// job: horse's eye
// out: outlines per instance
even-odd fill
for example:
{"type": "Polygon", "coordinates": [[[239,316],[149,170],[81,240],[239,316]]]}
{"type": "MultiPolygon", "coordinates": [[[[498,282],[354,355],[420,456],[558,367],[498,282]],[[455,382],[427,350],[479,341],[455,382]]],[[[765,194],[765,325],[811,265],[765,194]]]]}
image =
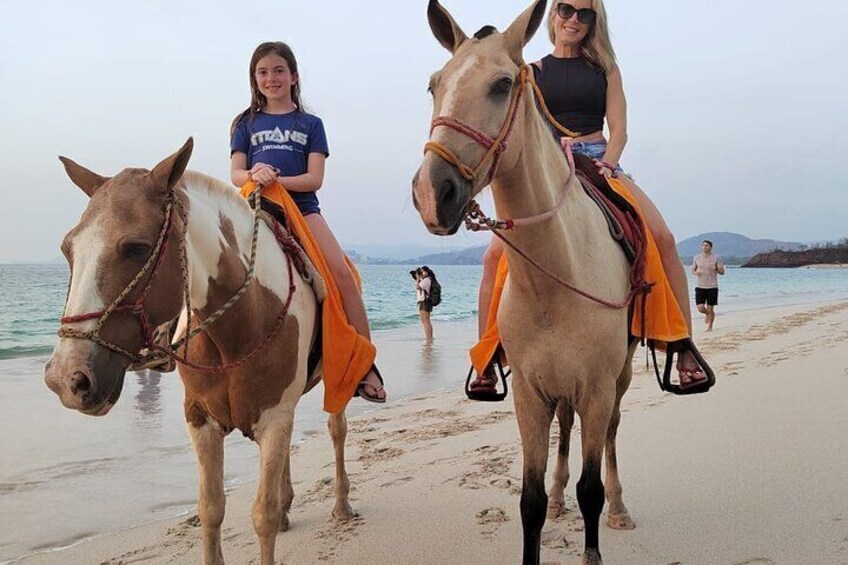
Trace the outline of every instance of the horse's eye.
{"type": "Polygon", "coordinates": [[[427,92],[432,98],[433,94],[433,87],[431,83],[427,88],[427,92]]]}
{"type": "Polygon", "coordinates": [[[150,255],[152,248],[149,244],[142,242],[129,242],[121,244],[120,248],[120,253],[122,258],[130,260],[146,259],[150,255]]]}
{"type": "Polygon", "coordinates": [[[508,77],[504,77],[499,79],[492,85],[491,90],[491,94],[499,96],[507,94],[511,91],[513,83],[512,79],[508,77]]]}

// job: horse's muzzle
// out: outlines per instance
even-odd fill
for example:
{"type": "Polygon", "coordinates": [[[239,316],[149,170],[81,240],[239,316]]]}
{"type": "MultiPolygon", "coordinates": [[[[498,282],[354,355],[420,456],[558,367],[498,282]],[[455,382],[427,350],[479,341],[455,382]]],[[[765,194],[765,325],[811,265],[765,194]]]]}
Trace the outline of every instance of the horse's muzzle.
{"type": "Polygon", "coordinates": [[[453,235],[462,224],[469,203],[472,197],[470,183],[460,175],[456,168],[441,159],[429,156],[414,177],[412,185],[413,202],[429,232],[438,235],[453,235]]]}
{"type": "Polygon", "coordinates": [[[58,395],[60,400],[65,407],[90,415],[98,416],[107,414],[119,397],[123,386],[126,363],[118,356],[97,351],[86,354],[85,350],[91,348],[75,348],[71,352],[61,352],[56,351],[45,366],[44,381],[48,388],[58,395]]]}

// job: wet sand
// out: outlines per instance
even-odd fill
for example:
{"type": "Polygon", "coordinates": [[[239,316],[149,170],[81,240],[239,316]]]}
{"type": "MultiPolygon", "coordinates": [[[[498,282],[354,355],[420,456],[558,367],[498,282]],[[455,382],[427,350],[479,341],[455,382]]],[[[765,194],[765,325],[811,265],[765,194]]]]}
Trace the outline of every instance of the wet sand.
{"type": "MultiPolygon", "coordinates": [[[[705,396],[675,397],[661,393],[646,367],[643,349],[636,353],[634,382],[625,400],[617,448],[625,501],[638,528],[630,532],[601,528],[601,547],[606,563],[649,564],[729,563],[739,565],[848,563],[848,440],[848,301],[834,303],[742,311],[719,316],[714,333],[695,332],[697,341],[719,376],[719,384],[705,396]]],[[[520,561],[520,445],[511,401],[500,404],[473,403],[463,399],[455,368],[466,366],[464,352],[468,339],[458,331],[441,331],[437,353],[425,353],[415,332],[380,346],[383,371],[398,381],[389,391],[399,396],[414,379],[432,379],[433,389],[455,380],[450,390],[416,394],[351,420],[347,457],[356,519],[342,524],[332,521],[332,449],[326,434],[317,434],[296,449],[292,472],[296,495],[291,513],[292,529],[277,537],[277,560],[283,563],[515,563],[520,561]]],[[[24,563],[201,563],[200,530],[193,515],[102,536],[65,550],[31,556],[24,563]]],[[[574,497],[574,484],[579,475],[579,450],[574,450],[566,516],[544,524],[542,562],[578,564],[583,543],[582,524],[574,497]]],[[[226,561],[235,564],[258,562],[258,548],[249,516],[255,485],[250,483],[229,493],[223,538],[226,561]]]]}

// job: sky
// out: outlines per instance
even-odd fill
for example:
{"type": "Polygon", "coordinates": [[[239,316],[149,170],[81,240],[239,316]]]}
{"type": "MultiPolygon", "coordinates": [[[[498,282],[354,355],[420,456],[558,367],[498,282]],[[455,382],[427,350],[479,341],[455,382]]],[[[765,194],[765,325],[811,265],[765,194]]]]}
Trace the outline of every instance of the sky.
{"type": "MultiPolygon", "coordinates": [[[[447,249],[486,244],[487,235],[463,233],[444,239],[427,233],[411,203],[410,180],[421,160],[432,112],[427,80],[450,56],[434,39],[426,22],[426,0],[339,2],[152,0],[146,2],[2,0],[0,4],[0,262],[57,258],[60,239],[78,220],[88,200],[66,177],[57,156],[63,154],[107,177],[128,166],[152,167],[193,135],[196,144],[189,168],[229,180],[229,125],[249,101],[248,66],[251,53],[262,40],[288,41],[298,58],[305,105],[324,120],[331,151],[320,199],[327,221],[345,248],[368,244],[415,244],[447,249]]],[[[848,66],[843,58],[848,51],[848,5],[841,1],[802,2],[743,0],[719,3],[672,0],[607,0],[607,8],[628,102],[628,145],[620,163],[656,202],[678,240],[709,231],[734,231],[751,237],[807,242],[839,239],[848,235],[848,194],[843,155],[848,147],[848,66]]],[[[443,0],[444,4],[469,35],[487,23],[503,29],[531,2],[511,0],[443,0]]],[[[524,50],[529,62],[547,54],[552,47],[543,28],[524,50]]]]}

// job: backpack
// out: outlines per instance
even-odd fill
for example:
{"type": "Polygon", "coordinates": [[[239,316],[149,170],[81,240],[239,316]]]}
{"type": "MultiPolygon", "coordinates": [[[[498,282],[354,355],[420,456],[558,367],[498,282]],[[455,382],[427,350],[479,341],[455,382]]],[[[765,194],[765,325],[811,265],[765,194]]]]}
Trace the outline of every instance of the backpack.
{"type": "Polygon", "coordinates": [[[441,285],[435,280],[431,278],[431,287],[429,292],[429,296],[431,304],[434,307],[440,304],[441,300],[441,285]]]}

